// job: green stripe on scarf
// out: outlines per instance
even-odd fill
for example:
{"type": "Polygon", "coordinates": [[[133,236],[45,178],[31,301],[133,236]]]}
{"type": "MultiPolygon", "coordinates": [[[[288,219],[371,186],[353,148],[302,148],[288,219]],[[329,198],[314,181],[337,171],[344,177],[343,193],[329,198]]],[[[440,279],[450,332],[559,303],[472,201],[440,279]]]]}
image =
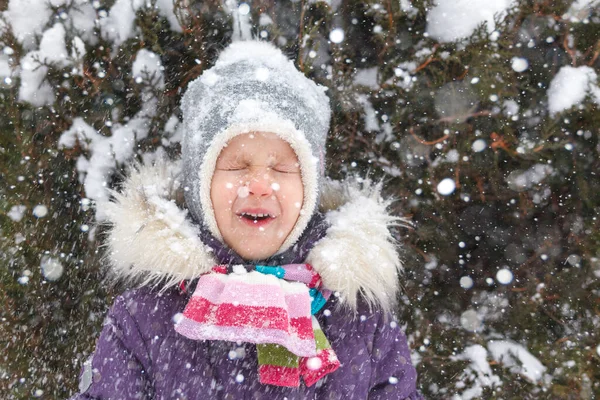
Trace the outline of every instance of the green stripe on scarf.
{"type": "Polygon", "coordinates": [[[321,329],[316,329],[314,330],[314,334],[316,345],[316,351],[328,348],[332,347],[331,346],[324,333],[321,329]]]}
{"type": "Polygon", "coordinates": [[[283,367],[298,368],[299,366],[299,357],[288,350],[284,347],[276,344],[257,344],[257,353],[259,365],[271,365],[283,367]]]}
{"type": "MultiPolygon", "coordinates": [[[[276,344],[257,344],[257,350],[258,364],[261,365],[292,368],[299,368],[300,361],[300,357],[291,352],[284,347],[276,344]]],[[[324,333],[318,326],[318,323],[314,322],[314,338],[317,352],[324,350],[331,349],[331,346],[324,333]]]]}

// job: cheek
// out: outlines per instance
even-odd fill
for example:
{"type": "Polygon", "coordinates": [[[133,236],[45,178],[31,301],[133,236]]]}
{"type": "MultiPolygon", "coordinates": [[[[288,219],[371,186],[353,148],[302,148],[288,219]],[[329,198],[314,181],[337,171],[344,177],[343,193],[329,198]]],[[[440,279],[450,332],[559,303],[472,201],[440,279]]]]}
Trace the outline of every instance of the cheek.
{"type": "Polygon", "coordinates": [[[235,189],[237,186],[232,179],[224,179],[221,177],[214,177],[211,186],[211,200],[216,218],[218,218],[231,212],[231,208],[235,197],[235,189]]]}
{"type": "Polygon", "coordinates": [[[295,182],[289,185],[285,185],[281,184],[277,195],[284,208],[285,208],[290,217],[295,218],[299,215],[303,202],[303,194],[302,185],[295,182]]]}
{"type": "Polygon", "coordinates": [[[302,203],[304,198],[304,193],[303,186],[302,182],[300,178],[296,178],[298,179],[295,179],[292,185],[290,185],[287,193],[288,200],[294,203],[298,202],[302,203]]]}

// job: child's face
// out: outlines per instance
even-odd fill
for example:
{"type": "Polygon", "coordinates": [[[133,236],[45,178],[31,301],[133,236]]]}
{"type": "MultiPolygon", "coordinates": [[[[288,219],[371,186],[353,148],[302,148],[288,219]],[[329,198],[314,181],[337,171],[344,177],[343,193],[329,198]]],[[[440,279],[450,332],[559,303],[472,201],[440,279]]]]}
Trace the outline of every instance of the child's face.
{"type": "Polygon", "coordinates": [[[275,253],[281,246],[295,225],[300,213],[304,195],[300,168],[296,154],[287,142],[272,133],[257,132],[235,136],[219,155],[211,184],[211,199],[218,228],[226,244],[247,260],[258,260],[267,258],[275,253]]]}

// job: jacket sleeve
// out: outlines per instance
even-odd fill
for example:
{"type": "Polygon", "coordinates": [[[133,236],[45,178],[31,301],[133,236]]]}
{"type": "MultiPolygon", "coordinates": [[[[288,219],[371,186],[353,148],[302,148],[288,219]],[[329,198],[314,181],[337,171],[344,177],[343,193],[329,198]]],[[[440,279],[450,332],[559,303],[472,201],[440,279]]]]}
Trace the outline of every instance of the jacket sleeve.
{"type": "Polygon", "coordinates": [[[373,348],[371,353],[372,373],[369,395],[369,400],[400,399],[423,400],[422,396],[418,391],[416,386],[417,376],[416,370],[412,364],[410,356],[410,351],[406,336],[392,317],[384,318],[381,312],[373,338],[373,348]]]}
{"type": "Polygon", "coordinates": [[[83,364],[79,387],[80,393],[71,398],[71,400],[106,399],[131,399],[144,400],[153,398],[153,392],[149,377],[150,369],[150,359],[145,342],[139,330],[137,323],[127,309],[127,303],[133,300],[120,296],[116,300],[107,317],[93,355],[83,364]]]}

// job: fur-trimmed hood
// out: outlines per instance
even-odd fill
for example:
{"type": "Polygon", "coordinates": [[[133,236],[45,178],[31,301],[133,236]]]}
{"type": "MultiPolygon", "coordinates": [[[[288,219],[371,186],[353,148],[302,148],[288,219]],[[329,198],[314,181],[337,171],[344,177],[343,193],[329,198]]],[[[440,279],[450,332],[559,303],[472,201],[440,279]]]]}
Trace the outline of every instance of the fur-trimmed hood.
{"type": "MultiPolygon", "coordinates": [[[[210,271],[216,263],[210,248],[201,241],[199,228],[191,219],[183,206],[182,195],[183,189],[180,162],[163,162],[150,165],[141,165],[133,168],[124,183],[122,191],[113,193],[115,201],[98,205],[104,208],[111,226],[106,243],[108,250],[107,255],[112,277],[121,280],[166,288],[176,285],[183,280],[195,278],[210,271]]],[[[310,252],[306,260],[321,276],[325,286],[338,293],[342,303],[355,310],[360,295],[369,303],[389,311],[394,307],[398,290],[401,265],[389,226],[400,221],[385,210],[390,203],[380,196],[381,185],[375,185],[368,181],[354,179],[343,182],[326,181],[320,199],[320,210],[325,214],[328,225],[326,236],[317,242],[310,252]]]]}

